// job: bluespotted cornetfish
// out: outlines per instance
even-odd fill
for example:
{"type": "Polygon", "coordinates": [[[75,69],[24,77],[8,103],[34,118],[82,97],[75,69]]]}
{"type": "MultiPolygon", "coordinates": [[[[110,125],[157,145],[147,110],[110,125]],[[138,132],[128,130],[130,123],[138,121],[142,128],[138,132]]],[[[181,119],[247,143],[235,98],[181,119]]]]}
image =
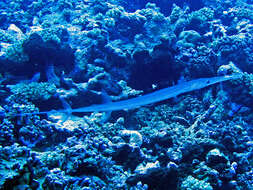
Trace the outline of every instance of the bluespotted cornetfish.
{"type": "Polygon", "coordinates": [[[122,110],[130,110],[136,108],[165,100],[179,95],[188,92],[200,89],[215,84],[226,81],[240,78],[242,76],[239,74],[230,75],[220,76],[208,78],[201,78],[182,83],[169,87],[144,95],[129,99],[119,101],[115,102],[111,102],[103,104],[97,104],[89,106],[72,109],[67,109],[47,111],[40,112],[24,113],[16,114],[15,116],[35,115],[38,114],[47,114],[59,112],[70,113],[74,113],[97,112],[102,112],[122,110]]]}

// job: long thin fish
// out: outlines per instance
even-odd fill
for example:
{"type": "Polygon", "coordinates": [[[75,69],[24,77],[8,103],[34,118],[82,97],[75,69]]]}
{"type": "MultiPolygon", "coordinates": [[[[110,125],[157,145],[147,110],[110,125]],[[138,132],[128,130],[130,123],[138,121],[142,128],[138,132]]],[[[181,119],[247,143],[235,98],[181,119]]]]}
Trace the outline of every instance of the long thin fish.
{"type": "Polygon", "coordinates": [[[191,81],[180,83],[180,84],[163,89],[141,96],[134,98],[129,99],[115,102],[111,102],[103,104],[87,106],[88,107],[82,107],[69,110],[69,109],[56,110],[40,112],[26,113],[16,114],[15,116],[35,115],[38,114],[46,114],[58,112],[71,113],[69,112],[75,113],[94,112],[98,112],[124,110],[126,109],[129,110],[139,107],[158,102],[177,96],[184,93],[204,88],[205,87],[218,83],[229,80],[237,79],[241,77],[241,75],[239,74],[233,74],[235,75],[217,76],[219,77],[204,78],[196,79],[191,81]]]}

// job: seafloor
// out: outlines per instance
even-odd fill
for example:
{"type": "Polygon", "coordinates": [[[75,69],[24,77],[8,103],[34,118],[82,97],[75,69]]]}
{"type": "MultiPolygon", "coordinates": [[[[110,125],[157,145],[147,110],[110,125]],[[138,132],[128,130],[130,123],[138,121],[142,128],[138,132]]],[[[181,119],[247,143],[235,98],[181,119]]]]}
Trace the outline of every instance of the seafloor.
{"type": "Polygon", "coordinates": [[[0,189],[7,190],[122,190],[253,190],[253,22],[253,0],[247,0],[19,0],[0,0],[0,7],[0,189]],[[240,74],[240,78],[179,95],[165,101],[129,110],[122,110],[110,112],[70,113],[72,109],[113,101],[128,99],[194,79],[235,74],[240,74]],[[34,113],[52,110],[64,110],[64,112],[51,112],[47,115],[34,113]]]}

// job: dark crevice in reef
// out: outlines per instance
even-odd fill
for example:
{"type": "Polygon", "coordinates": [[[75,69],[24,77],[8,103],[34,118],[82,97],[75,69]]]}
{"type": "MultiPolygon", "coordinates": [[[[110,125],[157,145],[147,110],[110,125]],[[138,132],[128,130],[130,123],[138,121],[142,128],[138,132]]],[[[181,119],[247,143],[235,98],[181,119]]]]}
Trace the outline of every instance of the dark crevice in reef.
{"type": "Polygon", "coordinates": [[[29,57],[29,61],[26,65],[30,67],[29,70],[35,72],[31,74],[38,72],[42,73],[41,74],[42,80],[46,80],[49,76],[48,75],[48,67],[52,65],[57,67],[59,69],[55,72],[59,72],[59,74],[64,71],[64,72],[68,73],[72,71],[74,66],[74,54],[72,49],[67,45],[63,44],[63,45],[59,44],[55,41],[51,40],[45,42],[39,34],[33,33],[23,44],[24,51],[29,57]]]}
{"type": "Polygon", "coordinates": [[[162,44],[155,47],[151,53],[147,51],[143,51],[135,52],[133,58],[135,62],[130,69],[130,73],[129,84],[132,88],[137,89],[143,90],[151,88],[153,84],[157,85],[161,85],[161,84],[166,82],[166,86],[174,84],[178,80],[180,76],[180,67],[174,63],[174,57],[175,52],[171,49],[162,44]]]}
{"type": "MultiPolygon", "coordinates": [[[[171,12],[174,3],[175,4],[181,8],[185,8],[187,6],[193,11],[200,9],[203,7],[204,7],[203,1],[201,0],[183,0],[185,1],[179,0],[169,0],[171,1],[165,0],[159,0],[161,1],[154,0],[150,0],[147,2],[154,3],[155,3],[158,8],[159,6],[161,13],[162,13],[166,16],[169,16],[171,12]]],[[[145,0],[139,0],[135,1],[129,0],[131,1],[123,1],[119,3],[128,11],[131,12],[137,11],[136,10],[145,8],[147,1],[145,0]]]]}
{"type": "Polygon", "coordinates": [[[73,71],[74,65],[74,51],[68,44],[62,43],[60,44],[55,41],[51,40],[45,42],[40,35],[36,33],[30,35],[28,39],[24,41],[22,45],[25,53],[28,55],[29,59],[26,63],[14,63],[10,61],[3,59],[0,60],[0,71],[8,72],[9,76],[8,77],[12,82],[17,80],[21,80],[20,77],[23,77],[23,79],[31,79],[36,73],[40,73],[40,81],[46,82],[48,81],[52,82],[54,80],[60,80],[51,78],[59,78],[62,73],[68,74],[73,71]]]}

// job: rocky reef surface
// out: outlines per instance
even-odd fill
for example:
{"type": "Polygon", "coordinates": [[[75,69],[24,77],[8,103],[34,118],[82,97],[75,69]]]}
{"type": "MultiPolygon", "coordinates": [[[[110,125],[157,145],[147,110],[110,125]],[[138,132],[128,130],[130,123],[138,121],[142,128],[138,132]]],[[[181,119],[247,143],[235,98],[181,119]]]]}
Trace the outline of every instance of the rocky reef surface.
{"type": "Polygon", "coordinates": [[[5,0],[0,3],[0,189],[16,190],[31,189],[60,190],[98,189],[163,190],[253,190],[253,18],[253,0],[222,1],[218,0],[128,0],[5,0]],[[53,112],[47,115],[21,115],[26,113],[84,107],[94,104],[101,104],[108,100],[117,101],[134,97],[186,81],[199,78],[233,74],[240,73],[243,77],[195,91],[190,92],[160,103],[131,110],[123,110],[110,113],[86,113],[70,114],[53,112]]]}

